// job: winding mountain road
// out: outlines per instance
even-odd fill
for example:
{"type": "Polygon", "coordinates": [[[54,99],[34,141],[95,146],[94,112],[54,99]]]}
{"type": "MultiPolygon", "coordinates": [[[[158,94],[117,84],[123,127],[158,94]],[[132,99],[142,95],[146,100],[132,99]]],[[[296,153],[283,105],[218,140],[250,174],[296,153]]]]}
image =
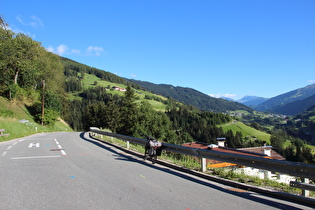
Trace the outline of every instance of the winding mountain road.
{"type": "Polygon", "coordinates": [[[140,158],[125,153],[109,145],[100,143],[89,138],[87,133],[80,133],[76,132],[70,133],[63,132],[61,133],[38,134],[31,136],[0,143],[0,209],[120,209],[129,209],[133,210],[146,209],[180,210],[211,209],[306,209],[309,207],[267,197],[251,192],[240,191],[227,186],[182,173],[157,164],[153,165],[149,162],[145,162],[140,158]]]}

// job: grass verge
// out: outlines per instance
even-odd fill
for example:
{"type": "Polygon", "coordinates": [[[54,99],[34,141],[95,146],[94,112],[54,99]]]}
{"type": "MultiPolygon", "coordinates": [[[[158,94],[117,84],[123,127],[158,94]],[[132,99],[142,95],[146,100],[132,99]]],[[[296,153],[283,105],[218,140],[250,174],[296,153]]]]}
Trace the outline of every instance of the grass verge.
{"type": "Polygon", "coordinates": [[[9,136],[0,136],[0,142],[31,135],[37,133],[47,132],[66,131],[73,131],[65,122],[60,119],[53,125],[47,126],[43,126],[35,122],[33,118],[25,107],[16,103],[10,101],[0,96],[0,129],[5,129],[5,134],[9,134],[9,136]]]}

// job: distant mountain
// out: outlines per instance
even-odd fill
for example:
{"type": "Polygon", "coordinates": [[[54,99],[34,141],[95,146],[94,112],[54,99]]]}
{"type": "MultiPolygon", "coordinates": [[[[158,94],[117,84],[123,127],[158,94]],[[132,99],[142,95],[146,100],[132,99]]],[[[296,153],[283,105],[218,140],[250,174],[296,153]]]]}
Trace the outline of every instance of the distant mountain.
{"type": "Polygon", "coordinates": [[[166,96],[164,97],[169,97],[189,105],[191,105],[201,110],[208,111],[220,112],[240,110],[245,110],[251,112],[254,110],[242,104],[237,102],[229,101],[219,98],[214,98],[207,95],[191,88],[179,87],[175,87],[171,85],[163,84],[156,84],[148,82],[131,79],[128,79],[128,81],[141,85],[144,88],[156,94],[166,96]]]}
{"type": "Polygon", "coordinates": [[[255,96],[244,96],[244,97],[236,101],[243,104],[247,106],[254,107],[268,100],[268,98],[266,98],[255,96]]]}
{"type": "Polygon", "coordinates": [[[278,112],[281,113],[281,107],[282,107],[286,104],[288,104],[294,102],[303,100],[315,94],[315,84],[313,84],[307,86],[303,88],[301,88],[282,94],[272,98],[262,103],[255,107],[256,110],[261,111],[271,111],[276,108],[278,112]]]}
{"type": "Polygon", "coordinates": [[[222,96],[222,97],[219,98],[224,99],[230,101],[234,101],[235,103],[235,100],[234,99],[222,96]]]}
{"type": "Polygon", "coordinates": [[[305,111],[315,106],[315,93],[314,95],[305,99],[289,103],[277,106],[272,108],[271,111],[277,113],[279,113],[287,115],[296,115],[305,111]]]}

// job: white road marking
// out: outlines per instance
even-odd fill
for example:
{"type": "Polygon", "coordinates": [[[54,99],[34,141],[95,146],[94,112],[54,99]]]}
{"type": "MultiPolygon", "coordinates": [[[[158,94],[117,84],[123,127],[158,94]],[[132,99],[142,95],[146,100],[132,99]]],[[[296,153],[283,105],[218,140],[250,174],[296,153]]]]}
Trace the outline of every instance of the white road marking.
{"type": "Polygon", "coordinates": [[[66,154],[64,150],[60,150],[62,154],[62,155],[66,155],[66,154]]]}
{"type": "Polygon", "coordinates": [[[4,157],[7,153],[7,151],[5,151],[2,153],[2,157],[4,157]]]}
{"type": "Polygon", "coordinates": [[[12,148],[12,146],[10,146],[6,149],[8,150],[12,148]]]}
{"type": "Polygon", "coordinates": [[[59,151],[63,154],[61,155],[66,155],[66,153],[62,148],[62,147],[57,140],[58,139],[54,139],[59,149],[62,149],[59,151]]]}
{"type": "Polygon", "coordinates": [[[46,158],[53,158],[62,157],[59,155],[56,155],[52,156],[37,156],[23,157],[16,157],[10,158],[13,160],[27,159],[31,159],[46,158]]]}
{"type": "Polygon", "coordinates": [[[19,142],[16,142],[12,145],[15,145],[19,142]]]}
{"type": "Polygon", "coordinates": [[[39,147],[41,145],[38,143],[34,144],[36,143],[30,143],[29,146],[29,148],[33,147],[36,146],[34,147],[39,147]]]}

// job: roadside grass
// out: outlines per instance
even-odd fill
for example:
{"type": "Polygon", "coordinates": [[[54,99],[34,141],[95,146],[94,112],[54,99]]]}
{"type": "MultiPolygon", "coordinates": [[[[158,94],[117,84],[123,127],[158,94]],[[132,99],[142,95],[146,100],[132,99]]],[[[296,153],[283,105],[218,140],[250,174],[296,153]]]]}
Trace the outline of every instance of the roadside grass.
{"type": "Polygon", "coordinates": [[[59,119],[54,125],[50,126],[43,126],[35,122],[32,117],[29,113],[25,106],[17,104],[6,99],[0,96],[0,129],[5,129],[5,134],[9,134],[9,136],[0,136],[0,142],[31,135],[37,133],[45,132],[68,131],[73,131],[66,123],[59,119]]]}
{"type": "Polygon", "coordinates": [[[244,123],[237,121],[239,122],[223,125],[221,125],[225,133],[226,132],[229,130],[232,130],[234,134],[238,131],[242,133],[243,137],[257,138],[258,140],[265,141],[269,144],[270,144],[270,134],[257,130],[251,127],[244,124],[244,123]]]}

